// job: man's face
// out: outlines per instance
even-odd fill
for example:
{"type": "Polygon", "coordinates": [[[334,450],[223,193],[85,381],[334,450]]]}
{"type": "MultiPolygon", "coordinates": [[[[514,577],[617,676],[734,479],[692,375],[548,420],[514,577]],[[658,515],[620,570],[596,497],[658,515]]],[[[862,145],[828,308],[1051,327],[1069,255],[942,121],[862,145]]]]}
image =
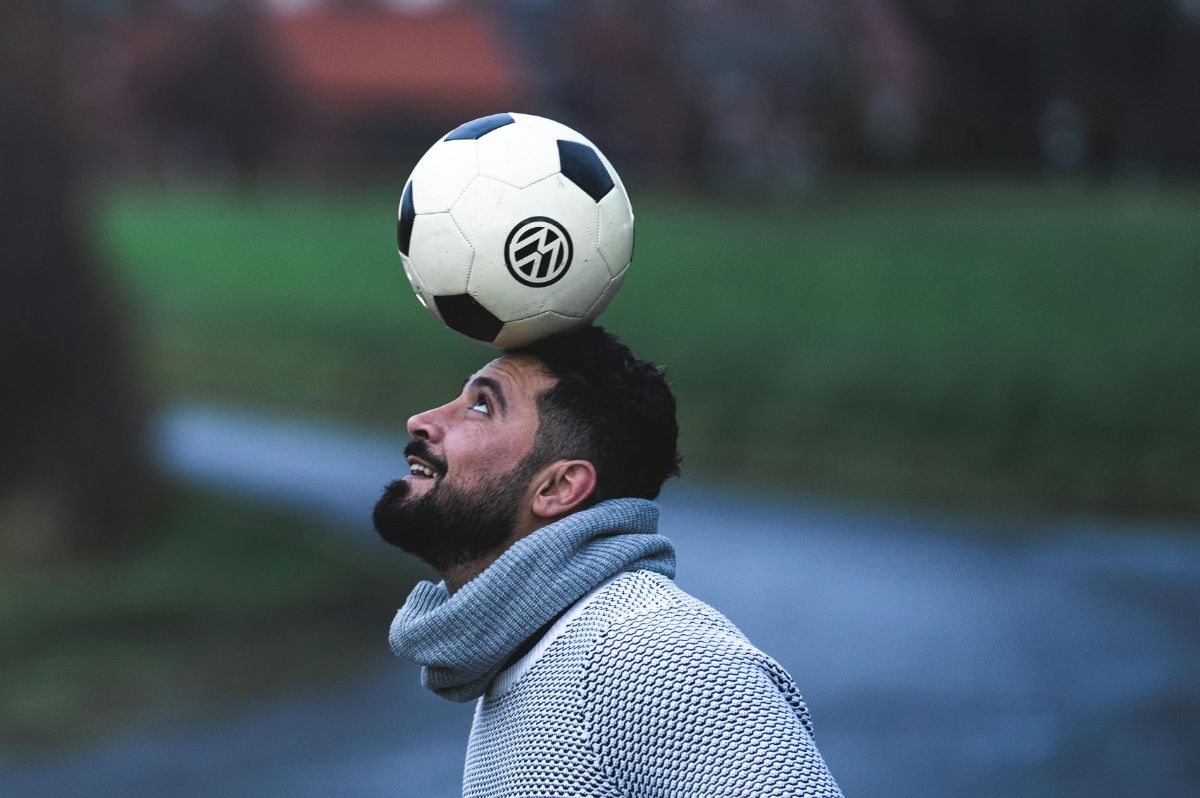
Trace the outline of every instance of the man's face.
{"type": "Polygon", "coordinates": [[[412,474],[388,485],[374,512],[375,528],[384,539],[422,558],[439,570],[473,560],[501,546],[513,533],[534,472],[542,464],[526,461],[533,449],[538,427],[537,395],[552,387],[554,380],[532,359],[506,355],[493,361],[468,379],[460,395],[449,403],[411,417],[407,428],[414,441],[405,450],[412,474]]]}

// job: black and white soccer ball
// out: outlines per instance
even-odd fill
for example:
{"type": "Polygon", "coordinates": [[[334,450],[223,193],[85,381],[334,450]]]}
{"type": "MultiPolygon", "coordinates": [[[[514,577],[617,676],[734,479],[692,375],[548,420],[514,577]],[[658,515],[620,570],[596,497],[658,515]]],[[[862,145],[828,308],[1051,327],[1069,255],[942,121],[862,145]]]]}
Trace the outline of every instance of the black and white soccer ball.
{"type": "Polygon", "coordinates": [[[624,185],[610,163],[591,142],[570,127],[545,118],[517,113],[503,113],[477,119],[456,128],[432,146],[415,167],[403,191],[398,218],[398,246],[404,270],[419,301],[450,328],[470,338],[501,348],[513,348],[586,325],[603,311],[623,283],[633,254],[634,217],[624,185]]]}

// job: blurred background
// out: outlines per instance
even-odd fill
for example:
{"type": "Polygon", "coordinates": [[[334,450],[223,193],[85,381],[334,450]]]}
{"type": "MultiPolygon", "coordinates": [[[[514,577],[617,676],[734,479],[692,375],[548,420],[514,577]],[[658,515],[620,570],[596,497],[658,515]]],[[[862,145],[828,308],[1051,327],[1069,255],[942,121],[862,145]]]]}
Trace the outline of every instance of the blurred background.
{"type": "Polygon", "coordinates": [[[625,178],[638,218],[637,262],[603,323],[668,372],[679,399],[686,476],[664,496],[664,527],[680,547],[680,583],[725,612],[793,673],[814,710],[818,743],[847,795],[1200,794],[1200,192],[1200,3],[1195,0],[503,0],[8,0],[0,11],[0,452],[0,791],[6,795],[456,795],[470,714],[421,693],[415,669],[389,656],[385,629],[422,567],[374,539],[368,512],[381,486],[401,472],[406,417],[446,400],[491,353],[445,330],[414,300],[395,255],[395,209],[407,174],[428,145],[465,119],[512,109],[572,124],[599,145],[625,178]]]}

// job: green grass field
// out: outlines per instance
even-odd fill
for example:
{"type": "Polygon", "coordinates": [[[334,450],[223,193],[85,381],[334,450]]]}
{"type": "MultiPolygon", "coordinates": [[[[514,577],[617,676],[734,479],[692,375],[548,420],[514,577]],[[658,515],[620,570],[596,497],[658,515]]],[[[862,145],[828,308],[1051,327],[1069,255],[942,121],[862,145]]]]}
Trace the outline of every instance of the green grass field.
{"type": "MultiPolygon", "coordinates": [[[[759,206],[633,194],[638,215],[637,258],[624,288],[602,320],[643,355],[667,366],[679,398],[686,473],[718,480],[951,504],[1195,514],[1200,498],[1200,186],[1063,188],[1030,180],[873,183],[831,190],[798,204],[759,206]]],[[[101,193],[96,227],[136,318],[149,378],[167,398],[203,398],[399,426],[410,413],[449,398],[491,352],[446,331],[416,303],[402,275],[394,241],[396,192],[371,189],[271,189],[239,194],[213,189],[157,191],[129,188],[101,193]]]]}
{"type": "Polygon", "coordinates": [[[0,562],[0,667],[0,759],[133,727],[153,727],[213,716],[240,700],[274,694],[323,678],[359,662],[366,651],[386,652],[386,627],[417,576],[412,560],[398,556],[381,567],[370,566],[327,541],[329,533],[293,516],[195,492],[169,494],[148,520],[148,532],[136,545],[102,559],[36,567],[0,562]]]}

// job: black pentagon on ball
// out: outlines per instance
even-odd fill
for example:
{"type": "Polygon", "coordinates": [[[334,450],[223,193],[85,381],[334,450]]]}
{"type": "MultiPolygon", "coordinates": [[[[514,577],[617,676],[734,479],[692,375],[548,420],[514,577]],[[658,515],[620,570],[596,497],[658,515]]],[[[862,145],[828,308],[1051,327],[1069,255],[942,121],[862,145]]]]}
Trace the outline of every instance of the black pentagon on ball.
{"type": "Polygon", "coordinates": [[[571,141],[557,140],[559,153],[561,173],[598,202],[613,188],[614,182],[594,149],[589,145],[571,141]]]}
{"type": "Polygon", "coordinates": [[[505,324],[468,294],[449,295],[435,296],[434,300],[439,314],[447,326],[471,338],[488,343],[493,342],[505,324]]]}
{"type": "Polygon", "coordinates": [[[406,186],[402,195],[397,230],[397,245],[400,252],[408,256],[415,214],[412,185],[411,180],[406,186]]]}
{"type": "Polygon", "coordinates": [[[476,119],[459,126],[445,136],[444,141],[478,139],[496,129],[515,123],[514,117],[506,113],[500,113],[476,119]]]}

